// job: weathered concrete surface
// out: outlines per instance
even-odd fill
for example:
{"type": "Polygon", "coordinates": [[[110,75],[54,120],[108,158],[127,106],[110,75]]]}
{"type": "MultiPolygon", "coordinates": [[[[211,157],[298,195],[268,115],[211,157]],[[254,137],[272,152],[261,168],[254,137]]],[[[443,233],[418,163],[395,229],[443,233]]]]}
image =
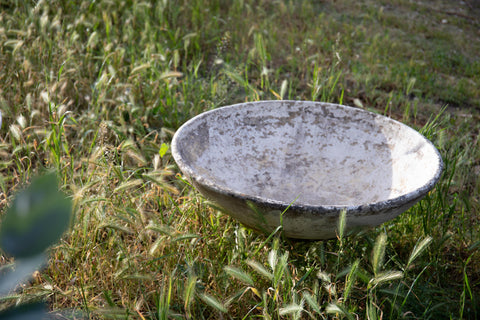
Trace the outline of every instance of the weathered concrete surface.
{"type": "Polygon", "coordinates": [[[256,230],[271,232],[279,225],[281,213],[290,205],[289,209],[283,214],[283,229],[288,237],[308,239],[326,239],[335,237],[338,213],[343,209],[347,210],[347,229],[354,229],[375,226],[393,218],[410,207],[431,190],[440,177],[442,166],[441,157],[433,145],[416,131],[394,120],[356,108],[324,103],[299,101],[262,101],[224,107],[201,114],[184,124],[175,134],[172,144],[173,155],[180,169],[200,192],[226,209],[235,219],[256,230]]]}

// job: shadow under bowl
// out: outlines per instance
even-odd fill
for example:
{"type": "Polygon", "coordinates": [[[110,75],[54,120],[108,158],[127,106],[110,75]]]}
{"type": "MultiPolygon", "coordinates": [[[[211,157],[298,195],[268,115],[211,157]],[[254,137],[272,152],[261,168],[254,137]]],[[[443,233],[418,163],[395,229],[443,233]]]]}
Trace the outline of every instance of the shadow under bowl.
{"type": "Polygon", "coordinates": [[[337,221],[341,211],[345,210],[347,214],[347,232],[376,226],[394,218],[415,204],[432,189],[440,177],[443,165],[440,154],[430,141],[413,129],[395,120],[364,110],[335,104],[301,101],[260,101],[227,106],[203,113],[186,122],[175,134],[172,143],[172,154],[181,171],[200,193],[225,209],[228,214],[243,224],[255,230],[267,233],[274,231],[281,223],[286,237],[302,239],[328,239],[336,237],[337,221]]]}

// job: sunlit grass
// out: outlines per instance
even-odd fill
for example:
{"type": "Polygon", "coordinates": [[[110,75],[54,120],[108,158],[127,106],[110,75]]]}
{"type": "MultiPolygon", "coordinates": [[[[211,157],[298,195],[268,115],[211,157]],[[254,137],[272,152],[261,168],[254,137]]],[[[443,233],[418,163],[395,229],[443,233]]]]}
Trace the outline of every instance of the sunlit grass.
{"type": "MultiPolygon", "coordinates": [[[[480,153],[478,148],[480,71],[477,8],[470,0],[460,5],[443,0],[430,4],[397,1],[383,4],[373,1],[354,2],[266,1],[111,1],[76,1],[0,2],[0,106],[4,120],[0,132],[0,205],[3,214],[14,193],[42,168],[58,169],[62,189],[72,197],[75,215],[69,233],[51,251],[50,265],[16,293],[1,299],[2,307],[37,299],[47,299],[52,310],[77,310],[92,318],[167,319],[264,318],[268,319],[327,318],[477,318],[479,311],[479,235],[480,153]],[[168,149],[174,131],[192,116],[223,105],[262,99],[292,99],[329,101],[361,107],[393,117],[421,131],[439,148],[446,166],[440,184],[419,204],[393,221],[357,236],[322,242],[304,242],[285,239],[280,232],[261,236],[238,224],[202,198],[178,172],[168,149]]],[[[10,261],[6,256],[0,257],[2,266],[10,261]]]]}

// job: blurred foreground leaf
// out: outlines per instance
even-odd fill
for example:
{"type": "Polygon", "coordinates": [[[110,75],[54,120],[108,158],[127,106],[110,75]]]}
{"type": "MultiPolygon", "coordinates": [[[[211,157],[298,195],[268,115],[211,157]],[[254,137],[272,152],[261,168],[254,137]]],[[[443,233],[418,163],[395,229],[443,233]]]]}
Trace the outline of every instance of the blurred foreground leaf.
{"type": "Polygon", "coordinates": [[[4,311],[0,312],[0,319],[5,320],[31,320],[36,319],[40,320],[43,319],[47,319],[46,315],[47,315],[46,311],[47,309],[45,303],[35,303],[33,304],[23,305],[4,311]]]}
{"type": "MultiPolygon", "coordinates": [[[[15,270],[2,270],[0,273],[0,296],[6,295],[14,290],[16,286],[28,280],[35,271],[42,268],[46,261],[46,257],[44,253],[31,257],[22,259],[18,259],[12,267],[15,270]]],[[[4,319],[1,316],[0,319],[4,319]]]]}
{"type": "Polygon", "coordinates": [[[17,258],[26,258],[38,255],[42,253],[50,246],[59,240],[69,224],[72,208],[70,199],[67,199],[64,194],[59,191],[56,177],[52,173],[35,179],[29,187],[16,195],[12,205],[7,211],[1,222],[0,229],[0,247],[7,253],[17,258]]]}

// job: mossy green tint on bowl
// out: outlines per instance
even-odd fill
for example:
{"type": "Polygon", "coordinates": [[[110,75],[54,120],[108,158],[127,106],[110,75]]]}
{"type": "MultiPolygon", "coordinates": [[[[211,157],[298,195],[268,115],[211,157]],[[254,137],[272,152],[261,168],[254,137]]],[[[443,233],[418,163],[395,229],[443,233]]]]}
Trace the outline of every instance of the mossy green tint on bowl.
{"type": "Polygon", "coordinates": [[[234,218],[250,228],[266,233],[273,232],[281,223],[286,237],[305,239],[327,239],[335,237],[338,217],[342,209],[347,211],[347,231],[372,227],[394,218],[412,206],[431,190],[440,177],[442,169],[442,159],[433,144],[415,130],[395,120],[357,108],[327,103],[300,101],[260,101],[227,106],[203,113],[186,122],[175,134],[172,144],[173,156],[183,174],[204,196],[222,207],[234,218]]]}

